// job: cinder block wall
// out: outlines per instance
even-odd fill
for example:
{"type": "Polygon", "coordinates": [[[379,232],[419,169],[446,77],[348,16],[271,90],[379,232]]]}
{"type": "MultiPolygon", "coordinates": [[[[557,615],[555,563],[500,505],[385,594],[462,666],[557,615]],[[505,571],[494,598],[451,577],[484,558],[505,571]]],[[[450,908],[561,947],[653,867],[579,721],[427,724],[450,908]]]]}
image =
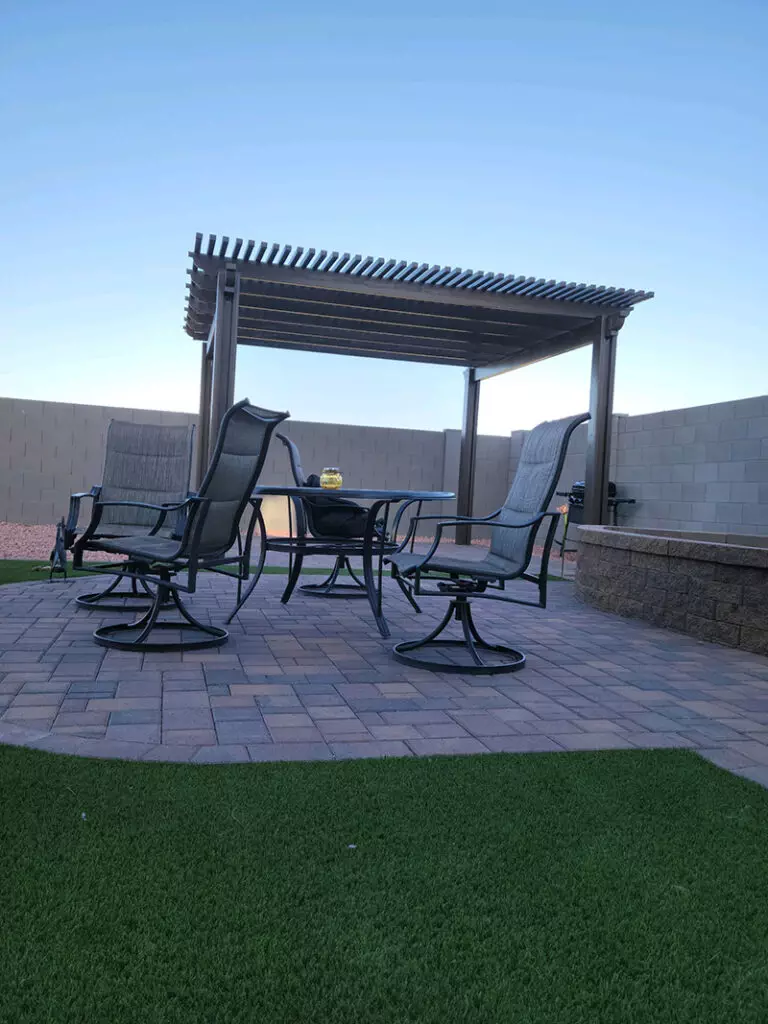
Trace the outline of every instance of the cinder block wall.
{"type": "Polygon", "coordinates": [[[196,421],[197,417],[189,414],[0,398],[0,521],[34,524],[52,524],[67,512],[69,493],[85,490],[101,481],[107,426],[112,418],[142,423],[185,424],[196,421]]]}
{"type": "Polygon", "coordinates": [[[613,451],[613,476],[622,493],[637,499],[637,505],[622,513],[621,520],[641,528],[665,527],[674,530],[739,533],[758,535],[768,533],[768,396],[631,417],[619,416],[613,451]]]}
{"type": "MultiPolygon", "coordinates": [[[[337,466],[342,470],[345,486],[365,488],[401,488],[413,490],[454,490],[454,485],[446,486],[445,439],[443,432],[314,423],[287,420],[280,431],[291,439],[299,448],[305,473],[320,473],[325,466],[337,466]]],[[[286,484],[293,483],[287,452],[282,443],[276,440],[271,446],[261,479],[264,484],[286,484]]],[[[276,498],[265,501],[263,510],[268,531],[285,532],[288,526],[286,499],[276,498]]],[[[447,502],[444,509],[442,504],[430,505],[429,511],[440,512],[449,510],[447,502]]]]}
{"type": "MultiPolygon", "coordinates": [[[[55,523],[67,510],[70,493],[88,489],[101,480],[107,426],[111,418],[140,422],[174,424],[196,422],[196,415],[146,410],[126,409],[0,398],[0,521],[47,525],[55,523]]],[[[446,434],[459,432],[425,431],[311,423],[288,420],[281,430],[299,446],[306,473],[319,472],[328,464],[341,467],[346,486],[455,491],[458,468],[458,438],[454,447],[446,434]]],[[[262,476],[263,483],[292,483],[287,451],[277,440],[271,447],[262,476]]],[[[498,487],[493,474],[497,451],[506,452],[507,438],[481,438],[479,447],[483,469],[478,475],[498,487]]],[[[287,507],[284,498],[266,501],[264,511],[268,527],[276,532],[287,529],[287,507]]],[[[430,505],[429,511],[448,513],[454,511],[454,502],[430,505]]]]}
{"type": "MultiPolygon", "coordinates": [[[[768,396],[720,404],[630,417],[614,417],[611,474],[623,496],[634,497],[638,504],[622,508],[619,522],[640,527],[752,534],[768,534],[768,396]]],[[[66,511],[69,494],[100,482],[106,426],[111,418],[174,424],[194,422],[195,415],[0,398],[0,521],[51,525],[66,511]]],[[[347,485],[455,491],[458,478],[460,434],[456,430],[424,431],[310,423],[288,420],[283,430],[300,448],[306,472],[317,472],[327,465],[340,465],[347,485]]],[[[474,512],[483,516],[502,505],[518,462],[526,432],[514,430],[509,437],[484,436],[479,437],[474,512]]],[[[572,482],[585,478],[586,425],[575,432],[557,490],[568,490],[572,482]]],[[[286,450],[277,442],[271,449],[262,479],[266,483],[287,483],[291,480],[286,450]]],[[[281,531],[287,524],[285,501],[275,500],[265,508],[269,528],[281,531]]],[[[454,502],[424,510],[443,514],[454,512],[454,502]]],[[[554,498],[553,508],[564,499],[554,498]]]]}

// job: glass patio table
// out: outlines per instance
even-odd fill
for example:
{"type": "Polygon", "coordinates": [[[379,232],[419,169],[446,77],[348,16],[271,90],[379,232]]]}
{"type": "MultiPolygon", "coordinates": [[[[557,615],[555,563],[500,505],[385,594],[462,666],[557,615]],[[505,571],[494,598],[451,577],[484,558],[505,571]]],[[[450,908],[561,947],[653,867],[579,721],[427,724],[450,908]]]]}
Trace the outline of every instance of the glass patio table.
{"type": "MultiPolygon", "coordinates": [[[[342,488],[333,490],[314,487],[278,486],[256,486],[251,498],[255,519],[259,519],[263,537],[266,542],[266,532],[261,514],[261,505],[264,498],[271,496],[285,497],[289,501],[298,501],[304,498],[335,497],[369,503],[364,534],[360,543],[365,591],[380,633],[385,638],[391,636],[383,611],[382,590],[384,558],[397,548],[396,536],[389,537],[387,531],[393,504],[402,506],[394,519],[395,531],[399,524],[400,518],[408,504],[417,502],[454,500],[453,492],[398,489],[374,489],[342,488]]],[[[307,538],[295,538],[291,535],[284,547],[290,554],[291,546],[300,545],[303,555],[324,553],[307,538]]],[[[247,599],[259,578],[257,573],[238,604],[238,610],[247,599]]],[[[289,517],[293,531],[293,518],[289,517]]],[[[270,545],[278,546],[274,541],[270,545]]]]}

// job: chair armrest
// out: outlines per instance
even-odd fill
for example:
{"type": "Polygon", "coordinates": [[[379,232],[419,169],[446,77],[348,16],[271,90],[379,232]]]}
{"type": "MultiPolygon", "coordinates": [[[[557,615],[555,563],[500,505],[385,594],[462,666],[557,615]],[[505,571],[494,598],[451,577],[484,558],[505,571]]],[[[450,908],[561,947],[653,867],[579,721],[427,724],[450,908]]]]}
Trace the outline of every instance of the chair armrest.
{"type": "Polygon", "coordinates": [[[188,516],[185,525],[184,534],[180,541],[180,550],[188,546],[193,524],[197,530],[198,534],[211,501],[194,494],[181,502],[156,504],[134,501],[94,501],[91,521],[86,529],[75,545],[73,566],[78,569],[82,563],[82,555],[86,545],[97,531],[105,507],[128,507],[145,508],[159,512],[159,517],[149,534],[155,534],[170,512],[192,507],[192,515],[188,516]],[[201,521],[193,523],[196,514],[202,508],[202,515],[197,517],[201,521]]]}
{"type": "Polygon", "coordinates": [[[81,551],[85,544],[91,539],[98,529],[104,509],[108,507],[125,507],[142,508],[159,512],[157,521],[149,533],[154,534],[159,530],[170,512],[186,509],[189,505],[196,506],[204,501],[195,495],[192,495],[182,502],[157,504],[134,501],[109,501],[94,500],[90,523],[76,545],[81,551]]]}
{"type": "MultiPolygon", "coordinates": [[[[433,542],[421,561],[409,571],[411,572],[421,570],[435,554],[441,542],[444,529],[460,523],[469,523],[473,525],[487,524],[490,517],[479,518],[461,517],[455,517],[448,520],[444,520],[437,524],[433,542]]],[[[546,518],[551,517],[554,525],[559,517],[560,512],[546,512],[535,515],[531,519],[521,523],[493,523],[494,528],[519,529],[527,528],[539,524],[546,518]]],[[[403,549],[399,547],[398,551],[403,549]]]]}
{"type": "Polygon", "coordinates": [[[80,511],[80,504],[82,499],[87,498],[98,499],[101,492],[101,485],[95,485],[88,491],[74,493],[70,495],[70,499],[68,513],[65,525],[65,544],[66,548],[71,548],[77,535],[77,529],[80,511]]]}
{"type": "Polygon", "coordinates": [[[181,509],[189,504],[199,500],[195,494],[178,503],[166,503],[156,504],[134,501],[96,501],[95,504],[101,508],[117,506],[143,508],[153,510],[161,511],[165,513],[181,509]]]}
{"type": "MultiPolygon", "coordinates": [[[[186,502],[195,497],[197,492],[188,491],[186,500],[184,506],[176,510],[176,520],[172,532],[173,539],[180,539],[183,537],[187,519],[187,513],[186,502]]],[[[158,527],[156,526],[152,532],[154,533],[158,527]]]]}
{"type": "MultiPolygon", "coordinates": [[[[448,525],[466,523],[486,524],[499,515],[502,510],[500,508],[488,516],[476,518],[460,516],[450,517],[450,523],[446,519],[444,514],[419,515],[411,518],[409,528],[401,544],[397,547],[396,552],[402,551],[409,543],[415,539],[415,531],[419,522],[440,520],[448,525]]],[[[399,526],[399,517],[405,507],[413,502],[409,502],[402,507],[395,522],[395,526],[399,526]]],[[[396,539],[396,529],[394,535],[396,539]]]]}
{"type": "MultiPolygon", "coordinates": [[[[521,523],[511,523],[495,522],[491,524],[495,528],[520,529],[529,527],[541,522],[545,517],[558,517],[561,513],[555,512],[538,513],[530,519],[521,523]]],[[[462,523],[467,523],[471,525],[477,525],[488,524],[489,517],[481,518],[458,517],[445,520],[438,524],[438,529],[462,523]]]]}
{"type": "Polygon", "coordinates": [[[418,504],[418,511],[420,514],[423,501],[419,499],[411,499],[401,504],[398,509],[393,522],[391,530],[391,536],[393,541],[397,544],[397,537],[401,521],[406,510],[414,504],[418,504]]]}
{"type": "Polygon", "coordinates": [[[112,507],[116,506],[141,508],[160,512],[156,522],[148,534],[155,535],[163,525],[168,514],[172,512],[177,512],[177,526],[182,523],[181,535],[183,536],[186,519],[186,510],[190,505],[194,505],[201,500],[194,494],[190,494],[183,502],[155,504],[135,501],[94,501],[94,512],[98,507],[100,516],[100,510],[106,507],[112,507]]]}

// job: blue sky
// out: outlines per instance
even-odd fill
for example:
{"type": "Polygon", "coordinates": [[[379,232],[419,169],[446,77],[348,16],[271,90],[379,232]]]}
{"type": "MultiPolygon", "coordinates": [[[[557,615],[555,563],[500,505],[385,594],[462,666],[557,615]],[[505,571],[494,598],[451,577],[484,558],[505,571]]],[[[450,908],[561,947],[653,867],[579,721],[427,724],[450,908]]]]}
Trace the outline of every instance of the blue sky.
{"type": "MultiPolygon", "coordinates": [[[[764,298],[767,271],[766,132],[768,6],[762,2],[548,3],[389,3],[369,12],[356,3],[226,4],[184,2],[64,5],[34,1],[6,12],[0,60],[4,156],[0,171],[3,235],[0,274],[4,290],[0,395],[188,411],[196,409],[200,347],[182,332],[186,254],[197,230],[434,263],[655,290],[658,297],[633,312],[621,336],[614,407],[629,414],[768,393],[764,298]]],[[[461,370],[241,348],[236,392],[302,419],[433,428],[458,426],[461,406],[461,370]]],[[[578,351],[483,385],[480,429],[498,434],[586,407],[588,353],[578,351]]]]}

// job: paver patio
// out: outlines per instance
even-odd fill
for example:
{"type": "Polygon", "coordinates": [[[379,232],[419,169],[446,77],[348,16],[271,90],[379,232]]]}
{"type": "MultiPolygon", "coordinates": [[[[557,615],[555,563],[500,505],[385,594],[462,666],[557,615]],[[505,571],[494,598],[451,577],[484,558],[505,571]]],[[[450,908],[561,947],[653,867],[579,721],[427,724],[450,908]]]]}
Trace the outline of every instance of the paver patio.
{"type": "MultiPolygon", "coordinates": [[[[516,752],[688,746],[720,765],[768,786],[768,658],[713,645],[585,607],[576,601],[570,583],[552,583],[547,611],[476,602],[477,622],[490,637],[518,644],[528,655],[527,668],[516,674],[483,678],[435,674],[400,665],[390,657],[390,645],[405,637],[421,635],[445,608],[445,600],[423,599],[424,615],[417,616],[388,580],[386,599],[393,640],[380,639],[365,601],[330,601],[295,594],[287,608],[278,602],[286,578],[266,575],[231,631],[230,643],[214,651],[144,654],[106,650],[93,644],[91,632],[120,615],[76,608],[75,595],[93,588],[92,580],[7,585],[0,590],[0,741],[79,755],[195,762],[289,760],[501,751],[516,752]]],[[[233,604],[234,586],[220,577],[206,576],[190,603],[196,615],[221,623],[233,604]]]]}

